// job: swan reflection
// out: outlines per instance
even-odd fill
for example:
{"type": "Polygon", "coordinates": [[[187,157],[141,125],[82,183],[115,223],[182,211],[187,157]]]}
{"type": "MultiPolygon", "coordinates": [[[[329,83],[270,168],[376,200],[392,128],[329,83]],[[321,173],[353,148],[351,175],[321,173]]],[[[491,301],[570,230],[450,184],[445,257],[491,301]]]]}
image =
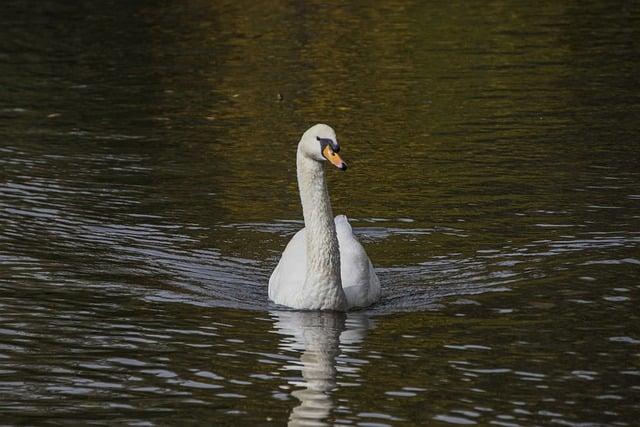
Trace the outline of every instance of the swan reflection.
{"type": "Polygon", "coordinates": [[[289,418],[289,426],[310,425],[327,425],[334,405],[330,392],[338,386],[337,379],[337,372],[348,372],[355,381],[358,377],[359,365],[366,362],[352,358],[341,360],[340,353],[354,353],[359,351],[359,345],[365,337],[368,329],[374,325],[371,319],[363,313],[276,311],[271,313],[275,321],[275,331],[282,336],[279,346],[281,350],[292,351],[300,354],[299,360],[285,365],[283,369],[289,371],[301,371],[301,376],[287,376],[288,383],[297,388],[290,394],[301,402],[292,411],[289,418]]]}

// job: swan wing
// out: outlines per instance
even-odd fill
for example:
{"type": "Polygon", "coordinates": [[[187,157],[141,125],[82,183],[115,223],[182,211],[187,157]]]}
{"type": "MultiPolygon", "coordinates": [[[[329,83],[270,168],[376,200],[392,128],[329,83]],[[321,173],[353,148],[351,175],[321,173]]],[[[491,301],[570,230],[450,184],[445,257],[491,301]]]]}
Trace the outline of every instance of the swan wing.
{"type": "Polygon", "coordinates": [[[305,231],[304,227],[294,235],[285,248],[281,257],[269,280],[268,294],[270,299],[276,303],[289,306],[293,306],[293,300],[296,296],[296,290],[299,290],[304,282],[306,275],[306,252],[305,231]]]}
{"type": "Polygon", "coordinates": [[[349,223],[346,216],[340,215],[335,218],[336,230],[340,249],[341,271],[342,286],[346,296],[349,307],[365,307],[376,301],[380,295],[380,283],[372,264],[364,249],[355,236],[349,223]]]}

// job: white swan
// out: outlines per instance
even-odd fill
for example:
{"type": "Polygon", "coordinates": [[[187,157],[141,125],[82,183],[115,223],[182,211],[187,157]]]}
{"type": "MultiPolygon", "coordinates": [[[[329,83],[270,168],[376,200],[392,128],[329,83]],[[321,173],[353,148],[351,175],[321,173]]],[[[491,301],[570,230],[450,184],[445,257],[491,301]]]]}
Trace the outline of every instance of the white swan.
{"type": "Polygon", "coordinates": [[[380,297],[380,284],[372,265],[364,249],[356,239],[345,215],[337,216],[334,221],[324,174],[323,162],[327,160],[341,170],[346,170],[346,165],[338,153],[340,148],[333,129],[325,124],[316,124],[306,131],[299,142],[297,152],[297,180],[302,204],[305,227],[296,234],[287,245],[269,280],[269,298],[276,303],[296,309],[342,311],[355,307],[367,307],[380,297]]]}

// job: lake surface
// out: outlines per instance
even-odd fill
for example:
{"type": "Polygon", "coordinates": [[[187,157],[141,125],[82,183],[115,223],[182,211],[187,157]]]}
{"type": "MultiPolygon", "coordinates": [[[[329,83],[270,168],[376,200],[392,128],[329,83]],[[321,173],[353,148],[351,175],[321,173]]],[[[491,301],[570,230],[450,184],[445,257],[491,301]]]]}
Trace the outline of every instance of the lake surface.
{"type": "Polygon", "coordinates": [[[637,2],[494,2],[488,3],[356,2],[339,6],[316,2],[197,2],[4,1],[0,18],[0,423],[8,425],[100,424],[107,425],[361,425],[633,426],[640,415],[640,8],[637,2]],[[303,224],[295,177],[295,149],[302,131],[318,121],[335,127],[349,171],[327,171],[335,214],[346,213],[382,279],[383,299],[370,309],[343,314],[287,311],[267,301],[267,280],[287,242],[303,224]]]}

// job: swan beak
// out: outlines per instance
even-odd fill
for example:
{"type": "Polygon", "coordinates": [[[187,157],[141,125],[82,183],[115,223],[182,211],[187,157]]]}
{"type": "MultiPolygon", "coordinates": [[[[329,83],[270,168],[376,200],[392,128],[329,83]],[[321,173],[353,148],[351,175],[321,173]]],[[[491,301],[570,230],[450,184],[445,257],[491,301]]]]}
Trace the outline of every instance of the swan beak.
{"type": "Polygon", "coordinates": [[[335,166],[342,171],[344,171],[347,169],[347,165],[338,153],[334,152],[332,148],[327,144],[322,151],[323,156],[331,163],[335,166]]]}

